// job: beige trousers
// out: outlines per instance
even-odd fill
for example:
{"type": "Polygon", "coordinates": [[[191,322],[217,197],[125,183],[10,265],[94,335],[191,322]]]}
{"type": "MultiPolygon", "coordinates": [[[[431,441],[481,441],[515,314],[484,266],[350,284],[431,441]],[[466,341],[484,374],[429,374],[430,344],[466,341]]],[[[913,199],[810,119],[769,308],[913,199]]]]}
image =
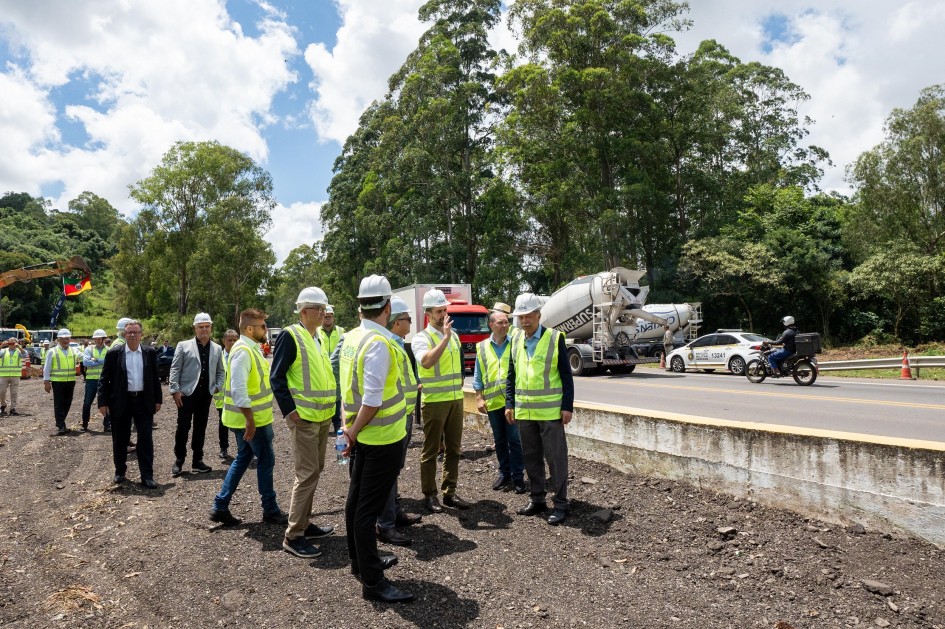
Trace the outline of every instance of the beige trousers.
{"type": "Polygon", "coordinates": [[[20,378],[19,376],[10,376],[6,377],[0,377],[0,406],[6,406],[7,402],[7,389],[9,385],[10,392],[11,410],[16,407],[18,396],[18,390],[20,378]]]}
{"type": "Polygon", "coordinates": [[[292,490],[287,529],[285,535],[289,539],[296,539],[302,536],[309,523],[314,494],[325,463],[326,449],[331,423],[330,418],[320,422],[313,422],[302,419],[297,423],[291,421],[287,422],[289,427],[294,459],[295,478],[292,490]]]}
{"type": "Polygon", "coordinates": [[[421,451],[420,462],[421,490],[425,497],[437,496],[436,475],[437,461],[441,440],[445,440],[445,452],[443,468],[443,476],[440,488],[444,495],[454,495],[457,487],[463,425],[463,399],[420,404],[423,424],[424,439],[421,451]]]}

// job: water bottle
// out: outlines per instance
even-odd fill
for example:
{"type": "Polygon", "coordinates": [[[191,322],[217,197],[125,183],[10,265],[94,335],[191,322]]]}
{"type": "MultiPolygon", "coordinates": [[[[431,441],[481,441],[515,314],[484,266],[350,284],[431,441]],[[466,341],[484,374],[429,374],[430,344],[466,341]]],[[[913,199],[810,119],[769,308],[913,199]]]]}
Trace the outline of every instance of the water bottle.
{"type": "Polygon", "coordinates": [[[343,453],[347,448],[347,440],[341,428],[337,432],[335,447],[336,451],[336,460],[339,465],[347,465],[349,462],[349,458],[343,453]]]}

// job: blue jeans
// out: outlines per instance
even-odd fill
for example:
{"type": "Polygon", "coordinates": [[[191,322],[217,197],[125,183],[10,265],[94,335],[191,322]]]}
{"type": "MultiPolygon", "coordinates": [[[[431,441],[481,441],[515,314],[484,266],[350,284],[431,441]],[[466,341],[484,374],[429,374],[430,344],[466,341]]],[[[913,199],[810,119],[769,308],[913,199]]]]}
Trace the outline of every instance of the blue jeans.
{"type": "Polygon", "coordinates": [[[524,481],[524,458],[518,423],[509,425],[505,418],[505,406],[488,412],[488,418],[491,426],[494,439],[500,474],[503,478],[518,481],[524,481]]]}
{"type": "Polygon", "coordinates": [[[769,364],[775,373],[780,373],[780,367],[782,362],[787,358],[792,356],[795,352],[782,348],[769,355],[769,364]]]}
{"type": "Polygon", "coordinates": [[[257,457],[257,483],[264,515],[273,515],[280,514],[281,510],[277,502],[273,481],[273,472],[275,458],[273,444],[273,424],[257,428],[253,439],[248,442],[244,440],[245,429],[231,429],[236,436],[237,454],[229,468],[220,491],[214,498],[214,511],[226,511],[237,488],[254,455],[257,457]]]}
{"type": "Polygon", "coordinates": [[[87,378],[85,379],[84,396],[81,417],[83,426],[87,427],[89,424],[91,413],[91,409],[95,400],[99,383],[98,379],[91,380],[87,378]]]}

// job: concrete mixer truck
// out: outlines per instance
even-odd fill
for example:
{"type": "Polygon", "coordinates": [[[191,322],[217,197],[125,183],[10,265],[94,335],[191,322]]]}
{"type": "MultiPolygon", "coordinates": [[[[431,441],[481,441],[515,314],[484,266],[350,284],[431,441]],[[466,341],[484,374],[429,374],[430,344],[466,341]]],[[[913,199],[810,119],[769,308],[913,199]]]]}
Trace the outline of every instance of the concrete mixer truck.
{"type": "Polygon", "coordinates": [[[573,375],[588,375],[609,369],[613,373],[631,373],[637,364],[659,362],[659,356],[641,356],[634,345],[654,342],[661,343],[664,324],[679,335],[698,323],[697,309],[689,304],[665,304],[645,306],[649,288],[638,283],[646,271],[617,267],[611,270],[577,278],[551,295],[541,309],[541,322],[543,326],[555,328],[565,333],[571,370],[573,375]]]}

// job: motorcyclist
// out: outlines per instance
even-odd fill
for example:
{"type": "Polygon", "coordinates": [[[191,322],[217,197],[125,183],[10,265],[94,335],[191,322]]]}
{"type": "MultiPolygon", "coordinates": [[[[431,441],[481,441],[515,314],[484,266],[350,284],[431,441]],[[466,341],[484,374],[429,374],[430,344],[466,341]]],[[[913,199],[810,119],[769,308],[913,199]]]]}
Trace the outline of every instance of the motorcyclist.
{"type": "Polygon", "coordinates": [[[786,316],[781,320],[785,328],[780,337],[771,343],[772,347],[780,344],[781,348],[770,354],[768,358],[770,367],[777,378],[781,373],[780,368],[783,361],[796,353],[796,347],[795,338],[797,334],[797,327],[793,316],[786,316]]]}

